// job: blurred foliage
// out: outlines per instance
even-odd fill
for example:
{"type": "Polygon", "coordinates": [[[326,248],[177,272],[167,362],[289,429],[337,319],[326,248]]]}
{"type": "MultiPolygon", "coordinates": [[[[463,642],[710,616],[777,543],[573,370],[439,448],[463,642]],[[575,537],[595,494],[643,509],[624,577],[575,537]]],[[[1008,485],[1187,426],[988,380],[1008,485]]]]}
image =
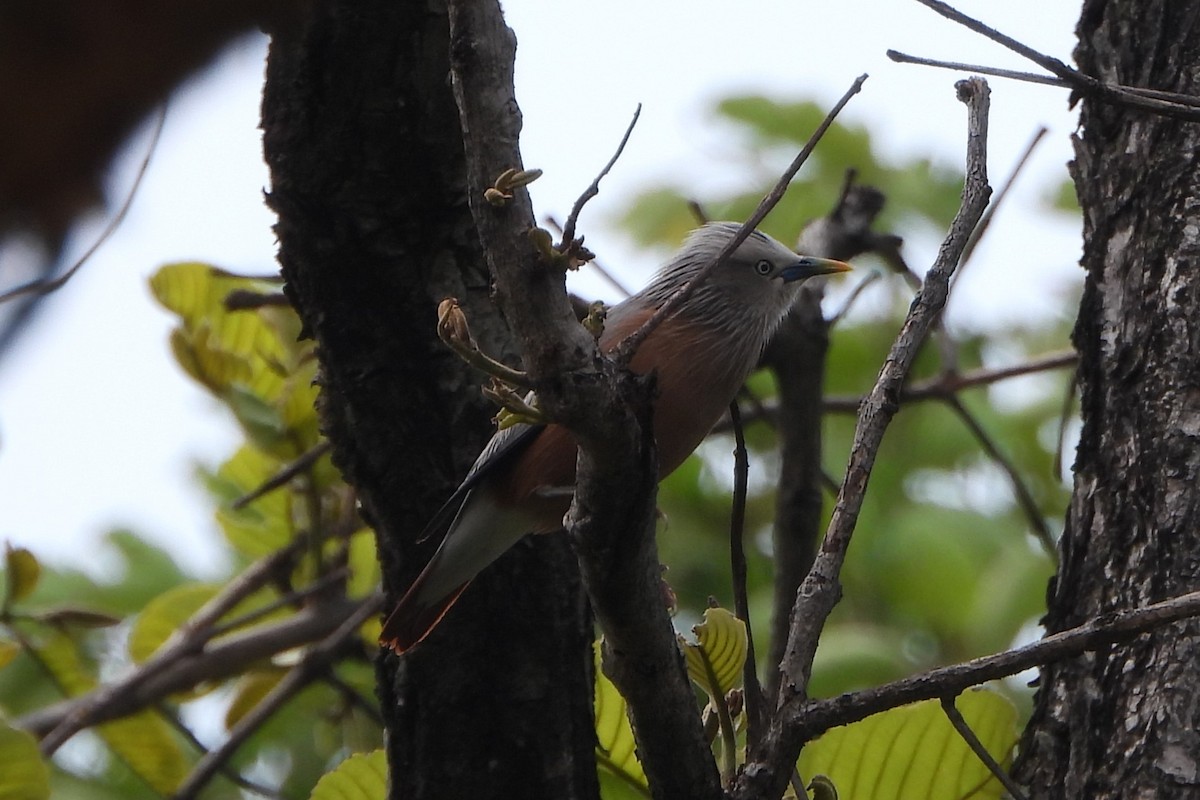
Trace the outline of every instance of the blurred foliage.
{"type": "MultiPolygon", "coordinates": [[[[1052,560],[1034,538],[1007,476],[986,455],[963,421],[945,403],[929,401],[904,404],[888,431],[876,464],[842,578],[845,593],[822,637],[810,691],[822,697],[895,679],[927,668],[1003,650],[1032,628],[1044,609],[1045,584],[1053,571],[1052,560]]],[[[907,236],[915,225],[945,227],[958,207],[962,175],[922,160],[893,164],[878,160],[866,129],[835,123],[763,228],[784,241],[794,241],[806,221],[828,214],[841,194],[847,168],[857,170],[857,181],[881,188],[889,200],[876,228],[907,236]]],[[[681,626],[698,619],[710,595],[732,607],[728,549],[732,437],[716,436],[662,485],[659,502],[668,520],[658,542],[681,606],[681,626]]],[[[727,99],[716,107],[717,116],[735,125],[750,148],[742,173],[761,176],[761,184],[730,196],[697,197],[677,187],[649,187],[635,200],[621,222],[639,242],[673,245],[696,224],[687,203],[697,200],[713,219],[745,219],[778,173],[754,168],[759,163],[786,164],[823,118],[824,110],[812,103],[783,103],[756,96],[727,99]]],[[[996,390],[982,387],[961,391],[958,398],[1016,468],[1052,532],[1058,530],[1070,492],[1053,467],[1058,428],[1069,375],[1062,370],[1025,380],[1016,400],[1009,391],[996,403],[996,390]]],[[[856,398],[870,390],[913,294],[899,276],[888,273],[868,313],[852,313],[832,330],[826,384],[828,395],[856,398]]],[[[749,598],[759,665],[765,662],[772,604],[771,535],[778,461],[770,425],[757,421],[746,428],[752,462],[763,478],[751,481],[746,524],[749,564],[749,598]]],[[[950,332],[959,373],[996,365],[994,353],[1002,353],[1005,365],[1068,346],[1068,330],[1060,324],[1042,328],[1014,328],[962,335],[950,332]]],[[[840,483],[855,425],[854,415],[830,412],[823,423],[825,473],[840,483]]],[[[938,377],[942,368],[937,343],[930,342],[919,355],[912,381],[938,377]]],[[[770,375],[760,372],[749,385],[761,399],[775,395],[770,375]]],[[[825,528],[834,499],[826,492],[825,528]]],[[[1020,701],[1021,689],[1004,684],[1020,701]]],[[[866,277],[852,272],[848,282],[866,277]]]]}
{"type": "MultiPolygon", "coordinates": [[[[375,591],[380,577],[371,534],[357,517],[353,495],[323,451],[316,418],[313,345],[299,340],[299,322],[293,310],[272,301],[278,287],[196,262],[163,266],[150,281],[155,298],[179,320],[169,342],[182,369],[222,403],[242,426],[246,440],[222,465],[199,476],[212,494],[229,566],[225,575],[203,581],[175,562],[171,555],[129,531],[113,531],[105,538],[106,576],[100,579],[76,570],[45,567],[29,550],[9,547],[6,552],[4,601],[0,611],[0,710],[13,721],[66,697],[78,697],[152,659],[191,630],[198,612],[230,589],[258,559],[278,559],[279,569],[259,570],[259,581],[213,621],[212,641],[259,634],[307,607],[316,598],[360,599],[375,591]],[[282,474],[277,487],[259,494],[264,484],[282,474]],[[303,468],[290,470],[292,462],[307,456],[303,468]]],[[[171,796],[202,755],[184,726],[198,719],[232,728],[262,701],[306,650],[300,647],[254,664],[234,678],[205,682],[154,707],[91,729],[100,737],[74,736],[50,764],[15,731],[0,737],[0,753],[21,751],[28,792],[5,796],[72,798],[146,798],[171,796]]],[[[279,790],[282,797],[307,798],[321,774],[353,752],[374,750],[381,740],[372,665],[379,622],[371,620],[334,669],[332,679],[314,682],[285,704],[239,748],[229,767],[279,790]]],[[[227,777],[217,777],[200,796],[225,798],[240,792],[227,777]]],[[[210,731],[206,746],[220,744],[210,731]]],[[[10,775],[10,764],[1,765],[0,775],[10,775]]]]}

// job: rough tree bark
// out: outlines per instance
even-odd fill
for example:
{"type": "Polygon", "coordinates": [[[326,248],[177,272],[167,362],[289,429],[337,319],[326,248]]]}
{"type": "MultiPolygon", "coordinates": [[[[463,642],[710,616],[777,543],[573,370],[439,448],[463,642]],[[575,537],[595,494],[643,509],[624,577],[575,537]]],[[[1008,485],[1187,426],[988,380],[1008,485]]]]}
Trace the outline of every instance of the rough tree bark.
{"type": "MultiPolygon", "coordinates": [[[[1079,351],[1083,428],[1076,459],[1074,493],[1061,546],[1062,564],[1049,592],[1046,630],[1055,632],[1108,612],[1142,605],[1200,587],[1200,265],[1200,169],[1200,126],[1084,98],[1073,171],[1084,218],[1085,288],[1073,341],[1079,351]]],[[[1134,641],[1043,668],[1035,713],[1024,737],[1018,775],[1036,798],[1135,798],[1197,797],[1200,790],[1200,623],[1188,620],[1134,641]]],[[[1109,82],[1196,95],[1200,88],[1200,1],[1087,0],[1079,23],[1076,59],[1083,72],[1109,82]]]]}
{"type": "MultiPolygon", "coordinates": [[[[272,39],[263,112],[265,151],[273,173],[269,201],[279,215],[280,260],[290,296],[320,348],[323,420],[340,468],[359,492],[365,516],[376,527],[386,589],[394,598],[409,582],[437,542],[415,543],[417,533],[465,472],[490,431],[475,376],[437,341],[434,332],[436,302],[456,295],[466,308],[476,337],[490,353],[516,364],[516,353],[504,323],[489,300],[489,278],[465,194],[466,178],[459,118],[449,84],[448,23],[442,3],[327,0],[313,4],[307,23],[272,39]]],[[[539,537],[521,544],[478,579],[437,632],[404,659],[382,657],[378,671],[394,798],[569,798],[597,796],[591,706],[591,619],[566,537],[539,537]]]]}

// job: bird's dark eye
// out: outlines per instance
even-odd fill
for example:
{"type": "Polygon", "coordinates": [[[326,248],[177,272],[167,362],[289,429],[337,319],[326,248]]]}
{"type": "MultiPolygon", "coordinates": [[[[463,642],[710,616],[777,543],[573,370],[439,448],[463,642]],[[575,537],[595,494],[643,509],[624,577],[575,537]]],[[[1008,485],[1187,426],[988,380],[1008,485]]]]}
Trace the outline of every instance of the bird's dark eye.
{"type": "Polygon", "coordinates": [[[768,260],[764,259],[758,261],[754,266],[755,271],[758,275],[763,276],[769,275],[773,269],[773,264],[768,260]]]}

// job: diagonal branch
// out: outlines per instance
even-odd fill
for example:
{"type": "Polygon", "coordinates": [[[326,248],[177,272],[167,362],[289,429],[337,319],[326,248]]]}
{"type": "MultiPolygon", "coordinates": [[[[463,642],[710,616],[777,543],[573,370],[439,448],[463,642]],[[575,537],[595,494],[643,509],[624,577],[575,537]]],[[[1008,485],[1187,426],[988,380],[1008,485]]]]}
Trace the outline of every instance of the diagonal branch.
{"type": "Polygon", "coordinates": [[[821,123],[771,190],[760,202],[754,211],[714,260],[661,306],[640,328],[624,340],[616,350],[616,360],[623,365],[629,363],[642,341],[695,292],[697,288],[709,275],[723,264],[780,201],[792,180],[841,110],[860,89],[868,76],[862,73],[854,82],[821,123]]]}
{"type": "Polygon", "coordinates": [[[562,230],[560,249],[565,251],[574,242],[578,218],[585,204],[599,193],[599,185],[601,181],[611,170],[621,156],[640,117],[642,105],[639,103],[625,132],[615,152],[593,181],[578,198],[570,211],[562,230]]]}
{"type": "Polygon", "coordinates": [[[898,409],[898,395],[919,348],[933,326],[948,297],[950,279],[973,230],[982,215],[991,193],[986,173],[986,143],[990,89],[981,77],[957,82],[958,98],[968,106],[967,165],[961,207],[883,366],[875,386],[864,403],[854,438],[845,478],[822,546],[796,597],[788,643],[781,667],[782,676],[777,715],[761,746],[753,753],[739,785],[741,791],[757,790],[761,795],[779,796],[787,783],[787,772],[780,766],[793,764],[805,739],[799,726],[782,724],[803,706],[819,635],[842,590],[838,578],[863,501],[874,462],[887,427],[898,409]],[[753,769],[754,763],[767,768],[753,769]]]}
{"type": "Polygon", "coordinates": [[[959,735],[977,757],[1006,789],[1013,800],[1027,800],[1023,791],[989,752],[969,725],[955,704],[955,697],[948,695],[940,698],[940,704],[946,717],[959,735]]]}
{"type": "Polygon", "coordinates": [[[218,640],[199,650],[182,650],[166,663],[155,663],[156,668],[148,670],[150,661],[124,679],[81,696],[39,709],[17,719],[14,725],[44,738],[53,731],[77,731],[83,728],[126,716],[162,701],[171,694],[190,689],[201,683],[220,681],[243,672],[249,665],[291,649],[322,639],[365,604],[378,602],[377,596],[358,601],[342,599],[316,603],[277,623],[261,626],[218,640]]]}
{"type": "Polygon", "coordinates": [[[282,680],[273,687],[259,703],[239,720],[219,747],[204,754],[174,795],[174,800],[192,800],[215,775],[221,771],[242,744],[292,698],[311,683],[321,678],[344,651],[350,642],[357,637],[362,624],[380,612],[384,597],[377,593],[364,601],[330,634],[306,652],[299,664],[292,668],[282,680]]]}
{"type": "Polygon", "coordinates": [[[1044,68],[1081,93],[1105,102],[1150,112],[1186,121],[1200,121],[1200,99],[1172,93],[1173,100],[1162,99],[1162,94],[1112,85],[1073,69],[1059,59],[1043,54],[1024,44],[959,11],[941,0],[915,0],[937,13],[1007,48],[1044,68]]]}
{"type": "Polygon", "coordinates": [[[650,387],[598,353],[594,339],[577,321],[567,299],[562,267],[543,256],[527,234],[535,225],[528,193],[519,189],[502,208],[487,203],[482,194],[498,174],[521,166],[517,140],[519,129],[512,75],[514,40],[495,0],[452,0],[448,3],[452,81],[461,124],[468,175],[468,197],[475,225],[496,280],[496,296],[519,345],[542,408],[571,431],[579,445],[575,491],[566,526],[580,563],[582,579],[606,638],[604,666],[631,708],[642,764],[657,797],[718,798],[721,793],[719,776],[706,741],[660,589],[658,556],[653,534],[656,477],[654,445],[649,427],[650,387]]]}

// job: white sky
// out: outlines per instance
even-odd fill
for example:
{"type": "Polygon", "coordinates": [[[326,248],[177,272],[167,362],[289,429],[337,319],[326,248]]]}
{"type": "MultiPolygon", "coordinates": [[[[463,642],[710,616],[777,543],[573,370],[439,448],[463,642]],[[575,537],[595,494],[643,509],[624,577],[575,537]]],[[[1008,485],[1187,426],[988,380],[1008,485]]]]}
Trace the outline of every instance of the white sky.
{"type": "MultiPolygon", "coordinates": [[[[257,129],[265,40],[254,36],[233,47],[215,65],[175,94],[153,163],[122,227],[67,286],[49,299],[14,351],[0,361],[0,536],[59,563],[72,563],[100,575],[108,562],[96,543],[112,526],[129,526],[166,546],[191,568],[212,573],[222,562],[210,505],[192,478],[193,463],[219,464],[239,438],[218,405],[181,374],[168,353],[171,318],[151,301],[145,280],[162,262],[197,259],[253,274],[274,270],[272,217],[261,202],[268,179],[257,129]]],[[[613,229],[612,217],[638,190],[665,181],[695,187],[696,195],[747,181],[724,165],[736,159],[739,143],[708,111],[716,100],[734,93],[762,93],[784,100],[812,98],[830,106],[863,71],[871,76],[842,119],[868,125],[883,158],[926,157],[961,168],[965,136],[965,108],[953,98],[954,72],[891,63],[883,53],[889,47],[917,55],[1032,70],[1032,65],[908,0],[818,0],[782,2],[508,0],[505,11],[519,38],[517,93],[525,119],[523,146],[526,164],[547,172],[532,188],[537,212],[564,218],[575,198],[609,157],[638,101],[644,111],[627,151],[580,221],[590,247],[637,286],[662,256],[638,251],[613,229]]],[[[1039,124],[1051,131],[991,230],[951,302],[951,321],[992,324],[1058,313],[1062,294],[1078,281],[1078,225],[1046,215],[1038,200],[1048,187],[1064,179],[1074,121],[1063,90],[993,79],[990,156],[993,185],[1003,179],[1039,124]]],[[[1027,0],[962,0],[958,6],[1035,48],[1069,62],[1078,4],[1027,0]]],[[[120,202],[146,149],[145,130],[130,144],[111,174],[110,197],[120,202]]],[[[909,239],[908,260],[922,270],[932,260],[937,242],[921,236],[909,239]]],[[[99,233],[102,219],[81,229],[72,247],[81,253],[99,233]]],[[[599,284],[583,280],[579,291],[602,294],[599,284]]]]}

